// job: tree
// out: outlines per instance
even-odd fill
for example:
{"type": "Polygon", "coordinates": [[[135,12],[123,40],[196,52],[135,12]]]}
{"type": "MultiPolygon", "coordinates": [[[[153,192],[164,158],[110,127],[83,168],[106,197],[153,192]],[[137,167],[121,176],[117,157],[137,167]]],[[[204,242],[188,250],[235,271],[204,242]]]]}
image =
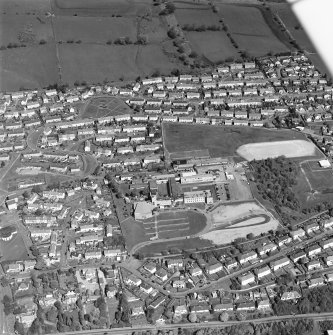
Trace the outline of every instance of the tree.
{"type": "Polygon", "coordinates": [[[189,321],[192,323],[198,322],[197,321],[198,319],[196,313],[191,312],[188,317],[189,321]]]}
{"type": "Polygon", "coordinates": [[[221,313],[219,317],[220,321],[225,322],[227,322],[229,319],[229,314],[226,312],[222,312],[224,313],[221,313]]]}
{"type": "Polygon", "coordinates": [[[15,332],[21,335],[24,335],[25,334],[24,325],[17,320],[16,319],[14,326],[14,328],[15,332]]]}

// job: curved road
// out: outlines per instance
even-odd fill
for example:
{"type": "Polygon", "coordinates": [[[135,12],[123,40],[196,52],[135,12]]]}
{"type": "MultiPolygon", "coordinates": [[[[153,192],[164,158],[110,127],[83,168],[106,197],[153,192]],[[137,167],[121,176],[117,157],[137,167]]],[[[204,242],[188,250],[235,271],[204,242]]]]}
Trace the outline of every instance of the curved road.
{"type": "Polygon", "coordinates": [[[215,321],[200,323],[179,323],[175,324],[155,325],[146,325],[131,327],[109,329],[89,330],[85,331],[69,332],[65,332],[61,334],[65,335],[91,334],[102,335],[123,335],[132,334],[136,332],[151,330],[178,330],[178,328],[185,329],[215,328],[222,328],[228,326],[243,324],[259,324],[266,323],[289,320],[305,319],[309,319],[317,321],[332,320],[333,316],[333,312],[327,312],[329,313],[313,314],[288,315],[280,316],[275,316],[258,319],[247,320],[241,321],[229,321],[225,322],[215,321]]]}

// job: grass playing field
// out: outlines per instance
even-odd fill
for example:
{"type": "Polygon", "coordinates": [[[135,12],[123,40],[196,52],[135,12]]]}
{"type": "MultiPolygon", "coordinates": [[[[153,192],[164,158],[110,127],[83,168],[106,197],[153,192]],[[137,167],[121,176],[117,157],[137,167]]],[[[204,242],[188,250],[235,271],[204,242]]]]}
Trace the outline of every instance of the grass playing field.
{"type": "Polygon", "coordinates": [[[91,99],[89,103],[83,112],[82,118],[96,118],[114,115],[127,114],[131,114],[132,110],[125,104],[123,100],[115,97],[102,97],[96,98],[91,99]]]}
{"type": "Polygon", "coordinates": [[[163,124],[164,130],[164,142],[166,150],[170,153],[180,153],[184,151],[197,150],[202,150],[207,149],[212,157],[217,157],[234,156],[238,147],[244,144],[251,143],[281,141],[297,139],[304,139],[304,135],[300,133],[287,130],[280,130],[256,129],[249,127],[213,127],[206,125],[167,124],[163,124]]]}

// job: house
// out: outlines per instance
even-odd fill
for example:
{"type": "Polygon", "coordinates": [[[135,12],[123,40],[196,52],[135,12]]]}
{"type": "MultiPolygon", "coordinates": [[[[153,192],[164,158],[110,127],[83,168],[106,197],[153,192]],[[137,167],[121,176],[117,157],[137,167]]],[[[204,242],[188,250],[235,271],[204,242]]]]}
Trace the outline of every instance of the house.
{"type": "Polygon", "coordinates": [[[186,286],[185,281],[183,280],[175,280],[172,282],[172,286],[175,288],[177,288],[184,289],[186,286]]]}
{"type": "Polygon", "coordinates": [[[147,262],[144,266],[143,264],[143,268],[147,271],[152,274],[154,274],[157,270],[156,264],[152,262],[147,262]]]}
{"type": "Polygon", "coordinates": [[[279,270],[279,269],[289,265],[290,264],[290,260],[286,257],[282,257],[284,258],[281,258],[270,263],[270,267],[275,271],[279,270]]]}
{"type": "Polygon", "coordinates": [[[265,244],[261,247],[260,247],[258,251],[259,251],[260,256],[264,256],[265,255],[269,252],[271,252],[277,250],[277,245],[273,243],[269,243],[265,244]]]}
{"type": "Polygon", "coordinates": [[[329,255],[331,256],[327,256],[325,260],[326,265],[328,266],[332,266],[333,264],[333,255],[329,255]]]}
{"type": "Polygon", "coordinates": [[[282,302],[283,301],[294,300],[301,298],[301,294],[299,292],[295,291],[292,291],[288,292],[284,292],[281,297],[282,302]]]}
{"type": "Polygon", "coordinates": [[[167,274],[166,270],[165,270],[162,268],[160,269],[155,272],[155,276],[159,279],[164,282],[165,281],[166,281],[168,277],[167,274]]]}
{"type": "Polygon", "coordinates": [[[284,245],[288,244],[292,241],[291,237],[287,236],[284,236],[280,238],[278,242],[278,246],[280,247],[284,245]]]}
{"type": "Polygon", "coordinates": [[[215,313],[219,313],[225,311],[233,311],[233,304],[231,303],[228,303],[224,304],[219,304],[213,305],[213,312],[215,313]]]}
{"type": "Polygon", "coordinates": [[[243,302],[238,304],[237,307],[237,311],[252,311],[256,309],[255,304],[255,302],[253,301],[249,301],[247,302],[243,302]]]}
{"type": "Polygon", "coordinates": [[[333,246],[333,238],[326,240],[322,242],[322,248],[325,249],[332,248],[333,246]]]}
{"type": "Polygon", "coordinates": [[[211,275],[216,273],[220,271],[222,271],[223,267],[221,263],[215,263],[213,264],[208,266],[206,269],[207,274],[211,275]]]}
{"type": "Polygon", "coordinates": [[[245,274],[240,277],[239,276],[239,280],[242,286],[244,286],[255,282],[255,276],[251,273],[247,273],[249,274],[245,274]]]}
{"type": "Polygon", "coordinates": [[[299,261],[300,259],[305,258],[307,257],[305,252],[303,251],[301,251],[295,254],[296,255],[291,255],[290,257],[293,262],[295,263],[299,261]]]}
{"type": "Polygon", "coordinates": [[[158,308],[161,305],[165,302],[166,298],[164,296],[160,296],[158,297],[153,301],[152,302],[149,306],[150,307],[154,309],[158,308]]]}
{"type": "Polygon", "coordinates": [[[319,260],[314,260],[310,261],[308,264],[307,262],[307,267],[308,271],[310,271],[322,268],[322,266],[319,260]]]}
{"type": "Polygon", "coordinates": [[[129,285],[140,286],[142,282],[142,280],[136,276],[132,274],[130,274],[130,275],[124,278],[125,283],[129,285]]]}
{"type": "Polygon", "coordinates": [[[320,225],[319,227],[318,223],[314,222],[312,223],[307,225],[305,228],[306,233],[309,234],[313,233],[319,230],[320,229],[320,225]]]}
{"type": "Polygon", "coordinates": [[[256,273],[259,280],[260,279],[271,274],[271,270],[270,269],[267,265],[263,267],[258,269],[257,269],[256,273]]]}
{"type": "Polygon", "coordinates": [[[186,306],[187,305],[180,305],[178,306],[174,306],[174,314],[180,315],[187,314],[188,314],[188,310],[186,306]]]}
{"type": "Polygon", "coordinates": [[[190,275],[193,276],[193,277],[202,275],[202,271],[198,266],[194,266],[196,267],[190,269],[190,275]]]}
{"type": "Polygon", "coordinates": [[[195,306],[191,306],[190,309],[191,313],[202,314],[209,313],[210,311],[209,306],[207,305],[197,305],[195,306]]]}
{"type": "Polygon", "coordinates": [[[179,258],[180,259],[168,259],[166,263],[167,263],[168,270],[169,269],[178,268],[182,268],[183,266],[183,259],[179,258]]]}
{"type": "Polygon", "coordinates": [[[307,251],[307,253],[309,257],[312,257],[320,253],[321,253],[322,249],[318,244],[311,246],[307,251]]]}
{"type": "Polygon", "coordinates": [[[325,278],[320,277],[318,278],[314,278],[310,279],[307,283],[309,288],[312,288],[324,285],[325,284],[324,279],[325,278]]]}
{"type": "Polygon", "coordinates": [[[148,294],[151,294],[153,291],[153,287],[144,282],[142,282],[140,286],[140,291],[141,289],[144,293],[148,294]]]}
{"type": "Polygon", "coordinates": [[[239,262],[241,265],[247,262],[252,260],[257,259],[258,256],[256,252],[255,251],[251,251],[247,253],[242,255],[238,257],[239,262]]]}
{"type": "Polygon", "coordinates": [[[271,309],[271,305],[269,300],[267,299],[263,300],[262,300],[258,302],[257,307],[258,310],[264,310],[271,309]]]}
{"type": "Polygon", "coordinates": [[[293,240],[300,239],[300,238],[305,236],[305,231],[301,228],[294,231],[291,231],[290,234],[293,240]]]}
{"type": "Polygon", "coordinates": [[[329,220],[325,222],[324,221],[323,227],[326,229],[331,229],[333,225],[333,220],[329,220]]]}

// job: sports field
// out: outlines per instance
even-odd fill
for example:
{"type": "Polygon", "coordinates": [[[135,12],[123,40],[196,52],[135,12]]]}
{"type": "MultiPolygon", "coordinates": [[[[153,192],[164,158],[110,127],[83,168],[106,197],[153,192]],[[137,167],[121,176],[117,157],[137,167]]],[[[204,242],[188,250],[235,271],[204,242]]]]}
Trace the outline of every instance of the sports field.
{"type": "Polygon", "coordinates": [[[232,36],[239,46],[239,49],[248,51],[252,56],[261,56],[271,51],[275,53],[289,51],[289,50],[275,35],[268,25],[259,9],[253,6],[241,6],[230,4],[219,4],[219,14],[229,28],[232,36]]]}
{"type": "Polygon", "coordinates": [[[287,130],[270,130],[262,128],[256,129],[249,127],[212,127],[208,125],[193,125],[164,123],[164,142],[166,150],[172,154],[176,154],[179,158],[184,151],[199,150],[208,150],[211,157],[218,157],[233,156],[237,154],[237,149],[242,145],[250,143],[267,142],[294,140],[304,140],[304,135],[298,132],[287,130]]]}
{"type": "Polygon", "coordinates": [[[326,169],[320,168],[319,163],[314,161],[306,161],[301,164],[301,169],[305,176],[308,182],[310,189],[316,191],[326,191],[331,190],[333,193],[333,171],[331,167],[326,169]]]}
{"type": "Polygon", "coordinates": [[[82,118],[96,118],[115,115],[126,114],[131,114],[132,110],[125,104],[123,100],[115,97],[101,97],[97,98],[92,98],[83,112],[82,118]]]}
{"type": "Polygon", "coordinates": [[[237,150],[238,155],[244,158],[248,161],[257,160],[262,160],[268,158],[275,158],[280,156],[284,156],[288,158],[300,157],[313,156],[317,155],[319,152],[315,145],[311,142],[303,140],[291,140],[287,141],[279,141],[271,142],[253,143],[247,144],[240,146],[237,150]]]}
{"type": "Polygon", "coordinates": [[[156,217],[151,218],[143,221],[143,225],[145,230],[145,234],[150,238],[157,236],[160,239],[165,239],[182,237],[196,234],[200,232],[205,226],[206,219],[204,215],[193,211],[175,211],[173,212],[162,212],[156,217]]]}

